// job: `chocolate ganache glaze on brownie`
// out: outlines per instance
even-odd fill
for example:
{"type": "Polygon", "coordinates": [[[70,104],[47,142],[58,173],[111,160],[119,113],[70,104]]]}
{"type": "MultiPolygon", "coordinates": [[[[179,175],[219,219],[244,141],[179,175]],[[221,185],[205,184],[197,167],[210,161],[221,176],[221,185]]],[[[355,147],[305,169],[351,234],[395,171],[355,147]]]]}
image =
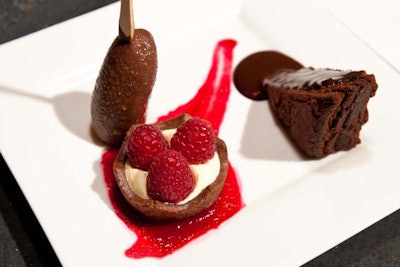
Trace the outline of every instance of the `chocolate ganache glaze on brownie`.
{"type": "Polygon", "coordinates": [[[336,70],[320,68],[321,69],[307,68],[300,68],[302,69],[295,70],[283,69],[275,73],[274,75],[268,76],[263,80],[263,86],[266,87],[271,86],[292,88],[296,87],[300,88],[305,86],[322,85],[323,82],[329,79],[336,80],[341,79],[347,74],[351,72],[351,71],[336,70]]]}
{"type": "MultiPolygon", "coordinates": [[[[251,57],[259,57],[266,62],[259,66],[268,66],[265,71],[250,72],[255,65],[248,65],[248,57],[239,63],[235,70],[235,85],[242,94],[254,100],[259,100],[248,96],[254,96],[265,95],[264,99],[269,99],[271,110],[297,146],[306,156],[314,158],[321,158],[337,151],[348,150],[354,147],[361,142],[359,135],[362,125],[368,121],[368,112],[367,105],[370,97],[374,96],[378,87],[374,75],[362,71],[338,70],[326,68],[309,68],[294,65],[295,60],[291,61],[289,57],[273,51],[265,51],[248,56],[251,57]],[[249,82],[240,81],[240,79],[251,79],[254,87],[248,87],[249,82]],[[260,81],[259,73],[267,73],[260,81]],[[253,75],[243,75],[242,72],[253,73],[253,75]],[[247,89],[251,94],[245,93],[247,89]]],[[[258,61],[253,58],[253,62],[258,61]]]]}

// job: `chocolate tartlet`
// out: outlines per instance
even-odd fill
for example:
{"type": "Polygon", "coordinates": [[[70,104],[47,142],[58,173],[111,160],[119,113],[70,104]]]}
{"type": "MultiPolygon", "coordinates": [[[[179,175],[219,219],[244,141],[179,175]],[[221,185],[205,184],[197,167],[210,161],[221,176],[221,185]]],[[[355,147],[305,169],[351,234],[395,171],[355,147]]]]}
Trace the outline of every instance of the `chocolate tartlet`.
{"type": "Polygon", "coordinates": [[[346,71],[326,69],[302,68],[297,70],[282,70],[275,74],[265,78],[264,86],[269,98],[270,107],[296,145],[308,156],[314,158],[321,158],[337,151],[349,150],[361,142],[359,135],[362,125],[368,121],[368,112],[367,105],[370,97],[374,96],[378,86],[374,75],[370,75],[363,71],[346,71]]]}
{"type": "MultiPolygon", "coordinates": [[[[127,152],[127,147],[129,136],[140,124],[136,124],[131,126],[121,146],[113,166],[114,176],[119,187],[123,195],[129,204],[138,211],[151,219],[160,220],[179,220],[191,217],[210,207],[218,198],[221,191],[224,185],[227,174],[228,166],[228,158],[226,145],[223,140],[216,138],[217,153],[220,161],[220,166],[219,173],[215,180],[205,188],[194,198],[186,203],[180,204],[169,203],[151,199],[146,199],[139,196],[132,190],[128,182],[125,171],[125,164],[128,159],[127,152]]],[[[169,129],[175,129],[191,117],[185,114],[175,118],[154,124],[158,128],[162,131],[169,129]]]]}

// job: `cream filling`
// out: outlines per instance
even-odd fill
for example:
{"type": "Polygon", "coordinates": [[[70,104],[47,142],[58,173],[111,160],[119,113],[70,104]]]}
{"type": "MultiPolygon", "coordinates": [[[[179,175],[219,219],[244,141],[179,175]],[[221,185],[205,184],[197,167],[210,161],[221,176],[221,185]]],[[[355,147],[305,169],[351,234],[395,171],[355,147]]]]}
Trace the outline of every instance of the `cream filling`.
{"type": "MultiPolygon", "coordinates": [[[[217,152],[215,152],[214,157],[203,164],[191,164],[190,167],[194,175],[195,181],[195,185],[193,190],[185,199],[177,204],[183,204],[188,202],[196,197],[209,185],[213,183],[216,179],[219,173],[220,169],[220,160],[217,152]]],[[[125,165],[125,173],[129,184],[132,191],[140,197],[144,199],[150,199],[147,193],[146,185],[148,172],[135,168],[131,165],[129,160],[126,160],[125,165]]],[[[170,129],[162,131],[162,133],[168,142],[170,142],[170,140],[175,133],[177,129],[170,129]]]]}

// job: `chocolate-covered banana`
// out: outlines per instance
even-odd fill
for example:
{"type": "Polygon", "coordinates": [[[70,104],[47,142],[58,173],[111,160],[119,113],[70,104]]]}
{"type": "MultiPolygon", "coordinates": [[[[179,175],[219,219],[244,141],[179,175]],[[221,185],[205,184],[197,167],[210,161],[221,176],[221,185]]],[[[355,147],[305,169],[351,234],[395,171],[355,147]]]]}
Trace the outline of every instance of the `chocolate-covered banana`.
{"type": "Polygon", "coordinates": [[[123,0],[121,3],[121,13],[119,26],[119,34],[112,44],[108,51],[103,63],[97,79],[92,97],[91,109],[92,123],[92,127],[97,137],[107,144],[112,146],[116,146],[120,145],[127,131],[132,124],[141,123],[145,122],[146,111],[148,100],[155,82],[157,67],[157,54],[155,42],[150,32],[143,29],[134,29],[133,23],[132,0],[123,0]]]}

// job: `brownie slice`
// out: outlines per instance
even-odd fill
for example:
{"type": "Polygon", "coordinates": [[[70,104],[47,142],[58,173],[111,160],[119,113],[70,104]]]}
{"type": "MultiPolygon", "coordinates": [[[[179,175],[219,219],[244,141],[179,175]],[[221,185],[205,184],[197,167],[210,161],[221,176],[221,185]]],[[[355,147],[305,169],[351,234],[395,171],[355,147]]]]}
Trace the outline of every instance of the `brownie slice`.
{"type": "Polygon", "coordinates": [[[305,155],[314,158],[321,158],[337,151],[348,150],[354,147],[361,142],[359,135],[362,125],[367,122],[368,118],[367,104],[370,97],[374,96],[378,86],[374,76],[368,74],[364,71],[346,71],[326,69],[302,68],[298,70],[283,70],[265,79],[263,85],[269,97],[269,102],[272,110],[275,115],[294,142],[305,155]]]}

